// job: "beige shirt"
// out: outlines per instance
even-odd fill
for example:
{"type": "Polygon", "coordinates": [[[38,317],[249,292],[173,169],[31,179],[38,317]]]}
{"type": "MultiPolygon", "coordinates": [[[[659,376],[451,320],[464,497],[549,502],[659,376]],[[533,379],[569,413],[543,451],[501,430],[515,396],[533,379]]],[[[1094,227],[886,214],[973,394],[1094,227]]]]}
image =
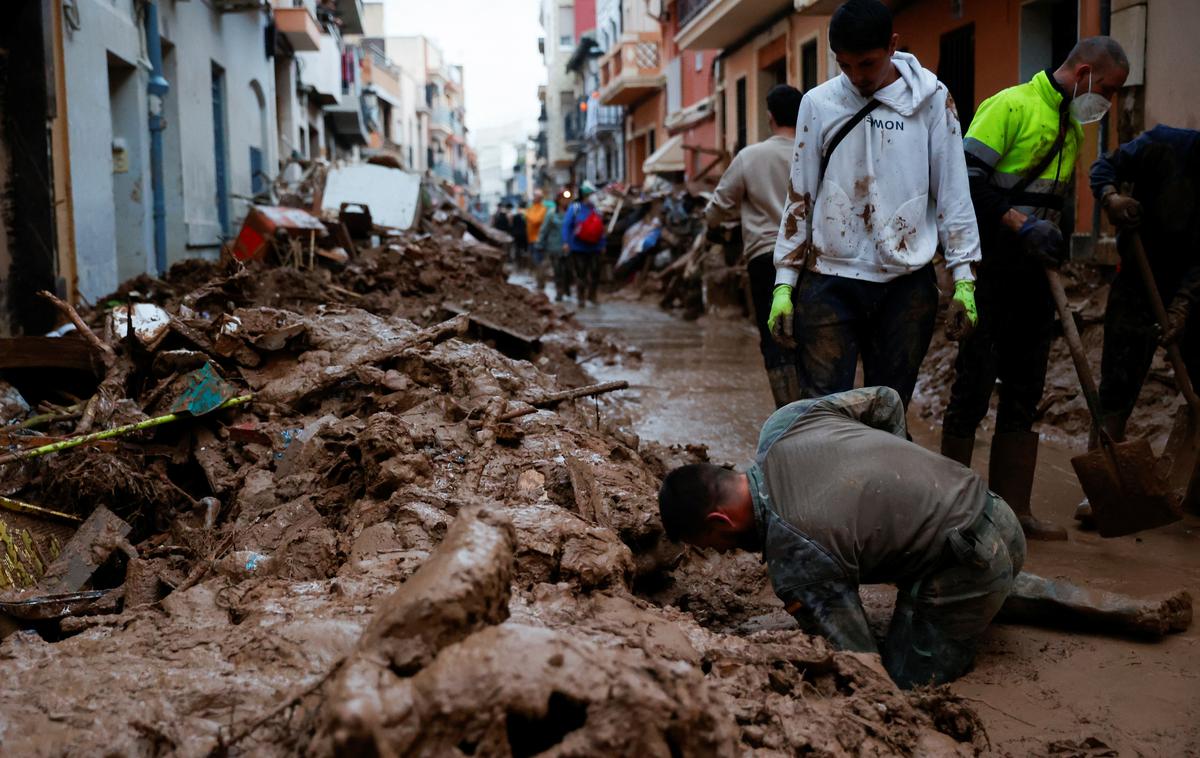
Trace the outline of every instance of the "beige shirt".
{"type": "Polygon", "coordinates": [[[789,181],[793,142],[791,138],[775,135],[763,142],[748,146],[740,151],[722,177],[706,209],[706,218],[709,225],[714,226],[737,217],[739,212],[744,244],[744,258],[748,260],[774,250],[785,206],[789,181]]]}

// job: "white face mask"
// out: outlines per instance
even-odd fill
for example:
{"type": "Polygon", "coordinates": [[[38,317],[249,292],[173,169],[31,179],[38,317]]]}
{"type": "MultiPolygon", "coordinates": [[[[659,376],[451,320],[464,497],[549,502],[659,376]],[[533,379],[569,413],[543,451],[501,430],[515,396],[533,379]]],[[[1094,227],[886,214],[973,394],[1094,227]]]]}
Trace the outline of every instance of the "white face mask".
{"type": "Polygon", "coordinates": [[[1098,93],[1091,92],[1092,74],[1089,70],[1089,80],[1088,91],[1081,95],[1076,96],[1078,82],[1076,82],[1071,101],[1069,106],[1072,116],[1082,124],[1089,124],[1099,121],[1104,118],[1111,106],[1111,102],[1098,93]]]}

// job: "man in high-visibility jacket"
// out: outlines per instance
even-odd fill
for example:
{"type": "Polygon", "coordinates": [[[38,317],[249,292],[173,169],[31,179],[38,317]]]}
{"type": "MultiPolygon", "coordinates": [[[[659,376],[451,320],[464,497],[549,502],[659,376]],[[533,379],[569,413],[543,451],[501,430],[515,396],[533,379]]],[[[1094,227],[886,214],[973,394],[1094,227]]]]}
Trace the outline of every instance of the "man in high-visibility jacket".
{"type": "Polygon", "coordinates": [[[991,394],[999,379],[999,402],[989,464],[989,487],[1014,509],[1029,539],[1066,539],[1065,529],[1032,516],[1030,501],[1039,440],[1032,427],[1043,392],[1054,323],[1054,306],[1043,268],[1060,266],[1068,254],[1065,234],[1059,225],[1083,137],[1082,125],[1101,120],[1128,75],[1129,61],[1119,44],[1109,36],[1082,39],[1059,68],[1037,73],[1031,81],[999,92],[981,104],[964,140],[970,185],[980,233],[983,258],[978,270],[976,294],[979,322],[975,333],[960,343],[955,378],[943,424],[942,453],[969,466],[977,427],[988,412],[991,394]]]}

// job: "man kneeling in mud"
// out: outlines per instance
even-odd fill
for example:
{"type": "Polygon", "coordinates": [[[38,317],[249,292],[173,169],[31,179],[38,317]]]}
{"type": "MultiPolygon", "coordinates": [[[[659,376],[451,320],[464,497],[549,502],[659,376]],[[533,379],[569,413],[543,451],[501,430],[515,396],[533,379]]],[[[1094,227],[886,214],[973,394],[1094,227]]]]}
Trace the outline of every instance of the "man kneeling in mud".
{"type": "Polygon", "coordinates": [[[903,405],[897,392],[887,387],[870,387],[790,404],[773,413],[761,431],[756,459],[744,474],[705,463],[685,466],[668,473],[659,494],[660,513],[668,538],[702,547],[762,551],[775,592],[806,632],[822,635],[843,651],[880,652],[887,671],[901,688],[950,681],[964,674],[973,661],[977,640],[1003,604],[1025,559],[1025,540],[1013,511],[973,471],[907,440],[903,405]],[[880,647],[871,633],[858,594],[859,583],[894,583],[899,591],[891,625],[880,647]]]}

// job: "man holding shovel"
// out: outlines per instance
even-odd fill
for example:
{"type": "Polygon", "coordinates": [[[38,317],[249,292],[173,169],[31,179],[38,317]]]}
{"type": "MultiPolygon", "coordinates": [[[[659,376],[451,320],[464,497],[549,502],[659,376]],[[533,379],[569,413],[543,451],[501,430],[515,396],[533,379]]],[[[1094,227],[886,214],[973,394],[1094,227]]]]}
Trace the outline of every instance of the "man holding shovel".
{"type": "MultiPolygon", "coordinates": [[[[1200,295],[1200,131],[1158,126],[1096,161],[1090,171],[1091,190],[1119,231],[1117,244],[1123,262],[1110,288],[1104,319],[1104,337],[1099,394],[1102,427],[1115,439],[1121,440],[1159,342],[1178,345],[1188,374],[1193,382],[1200,374],[1200,330],[1193,324],[1198,316],[1193,306],[1200,295]],[[1166,309],[1167,323],[1159,324],[1147,294],[1147,287],[1135,257],[1140,238],[1156,288],[1166,309]]],[[[1087,499],[1076,512],[1076,518],[1088,526],[1093,516],[1087,499]]]]}
{"type": "Polygon", "coordinates": [[[1100,121],[1128,75],[1129,61],[1118,43],[1107,36],[1081,39],[1060,68],[1039,72],[1030,82],[1001,91],[982,103],[964,139],[971,193],[979,228],[983,257],[978,273],[976,296],[979,318],[978,330],[960,344],[950,401],[943,423],[942,454],[970,466],[977,426],[988,413],[991,395],[999,379],[999,403],[989,465],[989,486],[1015,510],[1029,539],[1066,539],[1066,529],[1033,516],[1030,503],[1039,439],[1032,427],[1043,392],[1050,346],[1053,338],[1055,306],[1045,269],[1056,269],[1067,257],[1066,235],[1058,226],[1083,136],[1082,124],[1100,121]]]}

